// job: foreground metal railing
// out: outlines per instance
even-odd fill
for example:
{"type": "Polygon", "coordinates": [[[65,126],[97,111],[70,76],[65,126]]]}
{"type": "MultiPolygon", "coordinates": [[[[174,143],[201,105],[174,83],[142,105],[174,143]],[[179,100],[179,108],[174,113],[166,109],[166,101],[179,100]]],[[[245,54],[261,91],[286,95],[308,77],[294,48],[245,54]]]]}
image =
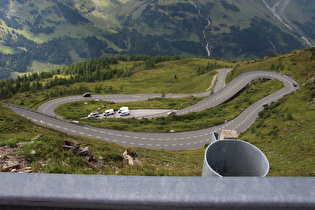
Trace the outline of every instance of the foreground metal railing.
{"type": "Polygon", "coordinates": [[[0,173],[0,209],[101,209],[315,209],[315,178],[309,177],[278,177],[280,178],[268,177],[261,178],[253,177],[153,177],[85,175],[43,174],[26,174],[0,173]]]}

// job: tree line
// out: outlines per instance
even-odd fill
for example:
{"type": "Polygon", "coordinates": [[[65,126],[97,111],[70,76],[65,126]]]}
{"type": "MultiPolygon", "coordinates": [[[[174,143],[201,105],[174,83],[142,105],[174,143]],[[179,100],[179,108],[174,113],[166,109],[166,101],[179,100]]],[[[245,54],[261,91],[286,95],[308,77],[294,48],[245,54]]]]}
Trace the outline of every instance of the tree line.
{"type": "MultiPolygon", "coordinates": [[[[87,61],[83,61],[63,67],[55,69],[51,71],[44,72],[36,72],[25,74],[14,79],[10,78],[0,81],[0,99],[10,98],[17,93],[29,92],[27,91],[36,92],[43,89],[48,90],[54,87],[63,86],[67,87],[72,84],[84,82],[98,82],[108,80],[117,77],[117,78],[124,77],[130,77],[133,73],[135,68],[141,65],[146,65],[147,61],[153,62],[153,64],[165,61],[177,60],[185,57],[177,56],[160,56],[152,57],[145,55],[137,55],[127,56],[122,55],[118,56],[104,57],[97,59],[91,59],[87,61]],[[139,63],[134,63],[132,67],[121,69],[113,68],[110,66],[119,62],[120,61],[139,61],[139,63]],[[43,79],[47,80],[43,83],[43,79]]],[[[86,86],[80,86],[80,88],[75,88],[59,89],[46,92],[48,98],[72,94],[79,94],[83,92],[90,91],[86,86]]],[[[99,86],[95,90],[99,91],[99,86]]]]}
{"type": "Polygon", "coordinates": [[[204,74],[205,74],[213,70],[223,68],[228,66],[219,64],[215,61],[216,62],[208,62],[206,66],[201,66],[197,68],[197,72],[196,70],[198,76],[204,74]]]}

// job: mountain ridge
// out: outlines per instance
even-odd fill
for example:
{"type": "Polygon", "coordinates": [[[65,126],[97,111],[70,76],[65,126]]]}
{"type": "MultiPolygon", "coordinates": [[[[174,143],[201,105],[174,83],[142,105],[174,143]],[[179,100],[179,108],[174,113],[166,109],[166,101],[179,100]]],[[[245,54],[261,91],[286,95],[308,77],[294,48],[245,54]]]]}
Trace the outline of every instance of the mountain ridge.
{"type": "Polygon", "coordinates": [[[293,0],[287,1],[279,0],[275,1],[267,0],[256,1],[250,0],[243,1],[229,0],[214,1],[210,0],[189,0],[185,1],[175,0],[168,1],[162,0],[151,1],[147,0],[113,0],[109,1],[89,0],[68,0],[64,1],[56,0],[44,0],[39,4],[33,0],[17,0],[9,1],[5,0],[0,3],[0,69],[0,79],[13,76],[12,72],[23,73],[29,71],[36,71],[43,70],[35,63],[51,64],[57,66],[67,65],[82,60],[111,55],[120,55],[144,54],[152,56],[163,55],[202,56],[216,57],[229,60],[236,59],[245,59],[255,57],[263,57],[269,54],[276,54],[313,45],[315,40],[314,23],[315,2],[306,0],[302,1],[293,0]]]}

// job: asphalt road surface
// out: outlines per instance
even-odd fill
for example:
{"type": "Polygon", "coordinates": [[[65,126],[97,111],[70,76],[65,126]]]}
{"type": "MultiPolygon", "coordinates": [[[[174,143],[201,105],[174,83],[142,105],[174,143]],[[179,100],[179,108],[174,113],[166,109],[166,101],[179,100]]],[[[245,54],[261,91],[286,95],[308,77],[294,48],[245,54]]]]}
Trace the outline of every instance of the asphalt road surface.
{"type": "MultiPolygon", "coordinates": [[[[270,71],[262,70],[255,70],[246,72],[240,75],[228,84],[224,84],[226,75],[230,69],[220,69],[216,85],[214,88],[214,94],[210,95],[211,90],[203,93],[194,94],[195,97],[210,96],[189,107],[176,111],[176,114],[185,114],[191,112],[198,112],[218,105],[229,99],[238,92],[251,81],[259,78],[276,79],[283,82],[284,87],[260,100],[250,106],[234,119],[223,124],[208,128],[194,131],[165,133],[158,133],[123,131],[114,130],[103,128],[97,128],[85,125],[75,123],[63,120],[54,114],[54,108],[61,104],[73,101],[86,101],[87,99],[80,96],[72,96],[52,100],[41,105],[36,112],[34,111],[14,106],[9,106],[12,110],[21,115],[26,117],[36,123],[59,130],[72,135],[79,135],[118,144],[123,146],[144,147],[148,148],[172,150],[189,149],[194,149],[203,147],[210,139],[210,133],[215,132],[219,132],[223,129],[232,129],[236,130],[238,134],[244,131],[254,122],[260,112],[263,108],[262,104],[267,103],[269,104],[298,89],[298,87],[293,87],[294,80],[289,76],[270,71]]],[[[161,94],[120,94],[118,95],[93,95],[90,99],[97,99],[116,102],[143,101],[149,98],[161,97],[161,94]]],[[[153,115],[140,116],[150,118],[160,116],[166,116],[169,110],[165,110],[153,115]]],[[[188,96],[192,94],[166,94],[166,98],[178,98],[188,96]]]]}

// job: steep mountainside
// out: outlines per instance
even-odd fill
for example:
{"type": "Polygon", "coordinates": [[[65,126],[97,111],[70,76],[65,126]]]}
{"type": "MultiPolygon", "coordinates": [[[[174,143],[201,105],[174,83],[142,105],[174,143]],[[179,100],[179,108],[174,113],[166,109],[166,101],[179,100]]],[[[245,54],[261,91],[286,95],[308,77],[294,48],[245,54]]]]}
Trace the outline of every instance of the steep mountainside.
{"type": "Polygon", "coordinates": [[[130,54],[165,55],[208,56],[229,59],[260,57],[315,45],[315,1],[309,0],[183,0],[62,0],[1,0],[0,8],[0,79],[9,77],[14,71],[21,72],[32,70],[41,70],[105,55],[130,54]]]}

